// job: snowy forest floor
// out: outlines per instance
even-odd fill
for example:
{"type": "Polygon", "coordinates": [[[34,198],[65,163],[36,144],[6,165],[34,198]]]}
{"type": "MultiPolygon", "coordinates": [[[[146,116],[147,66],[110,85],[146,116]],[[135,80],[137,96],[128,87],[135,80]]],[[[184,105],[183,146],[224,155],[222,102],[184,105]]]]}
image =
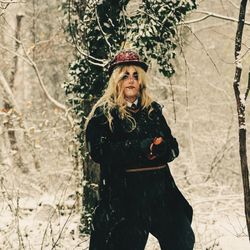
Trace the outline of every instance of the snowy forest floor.
{"type": "MultiPolygon", "coordinates": [[[[21,174],[16,171],[12,176],[9,172],[8,177],[12,177],[12,183],[5,178],[1,177],[1,188],[0,211],[1,216],[0,229],[0,250],[11,249],[88,249],[89,236],[79,235],[80,210],[76,199],[72,176],[70,173],[64,178],[48,172],[49,182],[57,189],[44,188],[47,190],[41,193],[41,178],[38,182],[38,176],[21,174]]],[[[185,194],[190,201],[194,208],[194,214],[193,227],[196,237],[195,250],[245,250],[249,249],[249,241],[247,236],[247,232],[243,207],[243,196],[229,191],[224,187],[214,189],[206,183],[197,184],[196,187],[183,189],[185,194]],[[200,195],[201,187],[203,191],[203,196],[200,195]]],[[[151,234],[145,250],[156,250],[160,249],[157,241],[151,234]]]]}

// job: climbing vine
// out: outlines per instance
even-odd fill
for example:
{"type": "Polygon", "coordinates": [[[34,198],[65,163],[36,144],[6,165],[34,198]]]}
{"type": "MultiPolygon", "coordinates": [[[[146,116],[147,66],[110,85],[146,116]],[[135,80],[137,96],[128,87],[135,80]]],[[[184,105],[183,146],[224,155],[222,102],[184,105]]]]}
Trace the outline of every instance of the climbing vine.
{"type": "MultiPolygon", "coordinates": [[[[175,72],[171,61],[175,56],[177,24],[184,18],[187,13],[196,7],[196,0],[141,0],[138,8],[131,13],[129,5],[132,1],[126,0],[65,0],[62,6],[67,20],[66,32],[69,34],[69,39],[75,47],[75,61],[70,63],[69,70],[71,81],[65,83],[65,91],[69,102],[78,118],[79,132],[77,136],[80,146],[81,154],[84,160],[88,160],[84,151],[84,135],[83,124],[92,106],[102,94],[106,86],[108,78],[107,67],[110,60],[118,51],[126,47],[136,50],[144,60],[150,64],[156,61],[159,71],[166,77],[171,77],[175,72]]],[[[88,163],[84,173],[84,194],[85,200],[84,204],[85,208],[84,216],[85,232],[89,232],[88,230],[91,220],[91,214],[97,198],[96,195],[93,175],[88,163]]]]}

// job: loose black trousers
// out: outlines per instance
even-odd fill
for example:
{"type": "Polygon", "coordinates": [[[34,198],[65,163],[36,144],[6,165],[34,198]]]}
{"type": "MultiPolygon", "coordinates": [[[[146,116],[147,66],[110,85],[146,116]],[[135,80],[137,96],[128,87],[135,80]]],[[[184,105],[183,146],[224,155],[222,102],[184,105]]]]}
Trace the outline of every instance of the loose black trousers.
{"type": "Polygon", "coordinates": [[[109,190],[110,200],[101,200],[95,211],[94,217],[89,250],[144,250],[149,233],[155,236],[158,240],[162,250],[192,250],[194,243],[194,234],[191,227],[191,223],[188,217],[180,203],[176,202],[176,198],[175,185],[166,169],[159,170],[131,173],[127,173],[124,179],[124,188],[112,186],[113,190],[109,190]]]}

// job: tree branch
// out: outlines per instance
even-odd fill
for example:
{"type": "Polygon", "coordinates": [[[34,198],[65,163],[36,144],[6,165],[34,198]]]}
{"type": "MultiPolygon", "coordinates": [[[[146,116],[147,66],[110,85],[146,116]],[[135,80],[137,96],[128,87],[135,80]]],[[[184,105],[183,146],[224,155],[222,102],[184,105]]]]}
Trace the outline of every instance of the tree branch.
{"type": "Polygon", "coordinates": [[[62,104],[55,100],[48,92],[41,77],[40,73],[36,64],[31,58],[28,54],[22,43],[21,44],[25,54],[29,61],[31,66],[32,66],[35,71],[36,74],[40,85],[46,96],[55,106],[62,110],[66,111],[66,107],[62,104]]]}
{"type": "Polygon", "coordinates": [[[250,88],[250,70],[249,68],[248,79],[248,84],[247,89],[245,95],[245,100],[247,100],[248,95],[250,88]]]}
{"type": "Polygon", "coordinates": [[[233,1],[229,0],[226,1],[230,2],[235,8],[239,9],[239,5],[238,7],[233,1]]]}
{"type": "Polygon", "coordinates": [[[27,3],[24,1],[13,1],[9,0],[11,1],[0,1],[1,4],[5,4],[18,3],[27,3]]]}
{"type": "MultiPolygon", "coordinates": [[[[206,19],[211,17],[223,20],[234,22],[238,23],[238,19],[236,18],[225,16],[218,14],[206,11],[201,10],[197,11],[196,11],[192,13],[197,13],[206,14],[205,16],[197,19],[192,20],[179,23],[178,25],[184,24],[188,25],[189,24],[200,22],[206,19]]],[[[245,25],[246,25],[250,26],[250,22],[245,21],[245,25]]]]}
{"type": "Polygon", "coordinates": [[[28,61],[30,60],[28,60],[23,56],[18,53],[13,51],[6,47],[0,44],[0,48],[2,48],[2,49],[7,51],[17,56],[23,60],[28,64],[31,66],[32,66],[30,62],[28,61]]]}
{"type": "Polygon", "coordinates": [[[3,87],[3,88],[7,94],[7,97],[9,101],[14,108],[15,109],[17,108],[17,104],[16,104],[14,96],[10,87],[1,70],[0,72],[0,83],[3,87]]]}
{"type": "Polygon", "coordinates": [[[13,1],[10,0],[6,1],[0,1],[0,8],[2,11],[0,13],[0,17],[4,14],[6,9],[7,9],[10,4],[17,3],[25,3],[25,1],[13,1]]]}
{"type": "Polygon", "coordinates": [[[94,56],[89,55],[85,52],[78,46],[76,44],[76,48],[79,53],[85,57],[87,57],[90,63],[97,66],[104,67],[108,62],[108,60],[101,59],[93,57],[94,56]],[[91,60],[100,61],[97,63],[91,60]]]}
{"type": "Polygon", "coordinates": [[[172,83],[171,78],[169,78],[171,92],[172,98],[173,108],[174,116],[174,120],[176,123],[176,114],[175,99],[173,87],[173,84],[172,83]]]}
{"type": "Polygon", "coordinates": [[[97,6],[95,9],[96,19],[101,32],[102,33],[104,38],[106,42],[109,47],[110,55],[111,53],[110,48],[111,50],[111,45],[108,40],[106,36],[106,34],[102,28],[100,22],[97,10],[97,6]]]}
{"type": "Polygon", "coordinates": [[[46,88],[43,81],[37,66],[36,64],[31,58],[28,54],[22,42],[14,37],[12,37],[15,41],[19,43],[22,47],[26,57],[23,56],[5,47],[0,44],[0,46],[1,48],[6,50],[13,54],[18,56],[22,58],[25,62],[33,68],[38,79],[38,81],[46,97],[58,108],[64,111],[69,122],[72,128],[74,123],[73,120],[73,118],[69,115],[67,107],[54,99],[49,93],[46,88]]]}
{"type": "Polygon", "coordinates": [[[213,60],[209,53],[202,42],[198,37],[192,30],[189,26],[187,26],[194,36],[198,41],[202,47],[206,54],[209,58],[216,70],[219,75],[221,75],[219,70],[217,66],[213,60]]]}
{"type": "Polygon", "coordinates": [[[31,58],[28,54],[23,44],[24,43],[21,43],[22,49],[23,47],[24,52],[30,63],[33,68],[34,69],[38,79],[39,83],[47,98],[58,108],[66,112],[66,116],[71,125],[72,128],[73,126],[73,118],[68,114],[68,110],[67,107],[56,100],[51,96],[47,90],[41,77],[40,72],[36,64],[31,58]]]}

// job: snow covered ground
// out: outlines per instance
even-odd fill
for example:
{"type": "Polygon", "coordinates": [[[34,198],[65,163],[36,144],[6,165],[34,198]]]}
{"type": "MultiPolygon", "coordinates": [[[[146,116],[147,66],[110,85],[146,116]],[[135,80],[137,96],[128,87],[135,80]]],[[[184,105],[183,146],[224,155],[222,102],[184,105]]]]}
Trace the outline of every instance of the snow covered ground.
{"type": "MultiPolygon", "coordinates": [[[[88,243],[89,237],[79,235],[79,229],[80,213],[76,212],[74,199],[69,197],[63,202],[59,204],[53,196],[45,195],[37,199],[29,197],[24,197],[17,200],[7,199],[2,200],[0,204],[1,217],[0,228],[0,250],[11,249],[88,249],[88,243]]],[[[196,241],[195,250],[246,250],[250,249],[249,241],[246,235],[246,228],[244,215],[231,210],[228,214],[218,212],[218,217],[216,220],[214,214],[209,216],[209,210],[205,217],[199,213],[195,214],[193,226],[196,236],[196,241]]],[[[145,250],[156,250],[160,249],[157,240],[150,234],[145,250]]]]}

